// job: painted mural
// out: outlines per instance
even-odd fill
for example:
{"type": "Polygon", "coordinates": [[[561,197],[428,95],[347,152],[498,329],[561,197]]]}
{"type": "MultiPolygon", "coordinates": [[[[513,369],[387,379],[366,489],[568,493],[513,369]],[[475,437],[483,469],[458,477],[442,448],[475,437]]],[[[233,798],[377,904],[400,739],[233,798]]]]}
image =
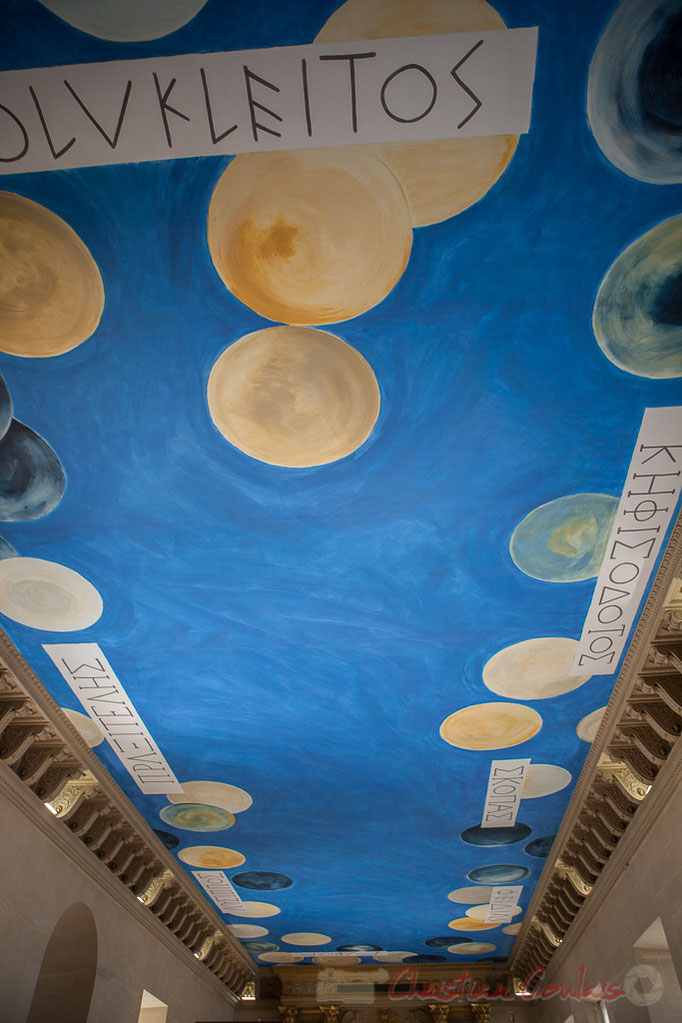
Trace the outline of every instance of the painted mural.
{"type": "Polygon", "coordinates": [[[184,870],[224,871],[237,894],[224,920],[258,962],[454,962],[507,958],[609,697],[615,675],[573,674],[572,663],[645,407],[682,405],[682,100],[679,75],[680,0],[514,0],[257,0],[241,8],[216,1],[6,0],[0,12],[1,69],[44,67],[134,58],[540,26],[530,133],[194,158],[3,176],[0,200],[0,616],[8,633],[184,870]],[[181,785],[181,792],[142,794],[43,649],[43,643],[98,643],[181,785]],[[509,827],[480,827],[492,759],[529,759],[517,820],[509,827]],[[523,886],[512,923],[486,922],[494,885],[523,886]]]}

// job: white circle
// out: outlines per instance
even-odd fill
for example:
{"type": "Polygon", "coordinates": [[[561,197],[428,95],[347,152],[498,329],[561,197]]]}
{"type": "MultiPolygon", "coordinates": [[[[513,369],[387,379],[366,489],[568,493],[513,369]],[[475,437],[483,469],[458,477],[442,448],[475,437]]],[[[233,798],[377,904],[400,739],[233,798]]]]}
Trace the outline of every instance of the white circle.
{"type": "Polygon", "coordinates": [[[0,612],[19,624],[46,631],[63,632],[78,631],[89,627],[100,619],[103,609],[103,602],[99,593],[92,584],[76,572],[58,563],[30,557],[15,557],[0,561],[0,612]]]}
{"type": "Polygon", "coordinates": [[[575,639],[564,637],[537,637],[511,645],[500,650],[488,660],[483,670],[483,681],[487,688],[498,695],[513,699],[545,699],[573,691],[588,681],[591,675],[573,675],[573,663],[579,644],[575,639]]]}
{"type": "Polygon", "coordinates": [[[90,748],[94,748],[104,741],[104,735],[93,720],[88,716],[77,711],[65,708],[61,708],[62,711],[90,748]]]}
{"type": "Polygon", "coordinates": [[[182,792],[166,794],[169,802],[174,803],[190,802],[216,806],[234,814],[244,811],[252,805],[252,798],[246,791],[231,784],[213,781],[197,780],[182,783],[182,792]]]}
{"type": "Polygon", "coordinates": [[[238,905],[231,907],[229,911],[230,915],[234,915],[251,918],[263,918],[273,916],[278,914],[282,911],[277,907],[271,904],[255,901],[246,901],[238,905]]]}
{"type": "Polygon", "coordinates": [[[264,936],[269,933],[268,929],[257,925],[239,924],[234,925],[228,925],[228,929],[238,938],[256,938],[264,936]]]}
{"type": "Polygon", "coordinates": [[[91,35],[104,39],[124,42],[157,39],[177,30],[195,17],[205,4],[207,0],[86,0],[41,0],[45,7],[72,26],[91,35]]]}
{"type": "Polygon", "coordinates": [[[572,776],[569,771],[557,765],[547,764],[531,764],[527,772],[525,781],[521,796],[522,799],[538,798],[550,795],[562,790],[572,782],[572,776]]]}
{"type": "Polygon", "coordinates": [[[592,712],[581,719],[576,728],[576,732],[579,738],[588,743],[592,743],[595,739],[601,723],[606,707],[602,707],[592,712]]]}

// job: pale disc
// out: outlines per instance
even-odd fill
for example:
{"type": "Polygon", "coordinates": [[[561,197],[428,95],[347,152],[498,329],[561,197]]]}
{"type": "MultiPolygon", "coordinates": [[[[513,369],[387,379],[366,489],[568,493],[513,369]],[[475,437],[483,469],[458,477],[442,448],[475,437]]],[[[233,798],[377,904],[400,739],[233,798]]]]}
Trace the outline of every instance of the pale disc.
{"type": "Polygon", "coordinates": [[[464,708],[454,713],[444,720],[440,728],[440,735],[448,743],[459,748],[473,750],[501,749],[517,745],[533,737],[542,727],[542,718],[534,709],[520,704],[502,703],[483,703],[464,708]]]}
{"type": "Polygon", "coordinates": [[[307,467],[330,463],[348,455],[364,443],[376,423],[380,406],[380,391],[371,367],[355,349],[329,332],[299,327],[280,326],[257,331],[241,338],[222,353],[211,370],[207,391],[209,410],[216,427],[229,442],[250,456],[266,463],[286,467],[307,467]]]}
{"type": "Polygon", "coordinates": [[[497,652],[486,664],[482,672],[483,681],[487,688],[498,695],[513,699],[545,699],[573,691],[588,681],[591,675],[572,675],[574,659],[579,645],[575,639],[560,637],[541,637],[529,639],[512,645],[497,652]]]}
{"type": "Polygon", "coordinates": [[[229,290],[247,306],[266,318],[292,325],[319,325],[350,319],[380,303],[401,277],[409,258],[412,241],[412,225],[407,201],[393,173],[374,153],[359,145],[339,148],[242,154],[232,161],[218,181],[210,203],[208,218],[208,244],[215,268],[229,290]]]}
{"type": "Polygon", "coordinates": [[[576,731],[579,738],[588,743],[592,743],[595,739],[601,723],[606,707],[602,707],[590,713],[580,720],[576,728],[576,731]]]}
{"type": "Polygon", "coordinates": [[[318,965],[329,967],[347,966],[360,964],[361,957],[335,955],[332,953],[327,953],[313,958],[313,962],[318,965]]]}
{"type": "Polygon", "coordinates": [[[522,793],[522,799],[529,799],[547,796],[562,790],[572,782],[572,773],[557,765],[532,763],[528,769],[522,793]]]}
{"type": "Polygon", "coordinates": [[[49,357],[68,352],[92,335],[99,323],[104,304],[104,289],[99,271],[89,251],[78,236],[61,218],[37,203],[9,192],[0,192],[0,351],[24,357],[49,357]]]}
{"type": "Polygon", "coordinates": [[[66,708],[61,708],[62,711],[90,748],[94,748],[104,741],[104,735],[93,720],[88,716],[82,713],[66,708]]]}
{"type": "Polygon", "coordinates": [[[503,928],[503,933],[514,936],[518,935],[521,928],[521,922],[516,923],[508,925],[503,928]]]}
{"type": "Polygon", "coordinates": [[[229,911],[230,915],[242,916],[252,918],[261,918],[273,916],[278,914],[282,911],[278,907],[264,902],[250,901],[246,901],[237,906],[231,907],[229,911]]]}
{"type": "Polygon", "coordinates": [[[182,791],[168,794],[166,798],[172,803],[202,803],[222,808],[233,814],[241,812],[249,808],[252,804],[252,798],[246,791],[230,784],[212,781],[197,780],[182,783],[182,791]]]}
{"type": "Polygon", "coordinates": [[[186,847],[178,852],[178,858],[183,862],[193,866],[205,869],[228,869],[242,865],[245,861],[244,855],[237,851],[229,848],[204,845],[190,847],[186,847]]]}
{"type": "Polygon", "coordinates": [[[87,628],[97,622],[103,611],[102,598],[94,586],[78,573],[58,563],[29,557],[16,557],[0,560],[0,612],[19,624],[46,631],[63,632],[76,631],[87,628]]]}
{"type": "Polygon", "coordinates": [[[304,946],[312,946],[328,944],[332,941],[331,937],[324,934],[312,932],[296,932],[283,935],[280,940],[289,944],[304,946]]]}
{"type": "Polygon", "coordinates": [[[481,885],[482,886],[466,887],[457,889],[449,893],[447,897],[450,901],[463,904],[472,905],[480,904],[481,899],[490,899],[492,895],[493,887],[481,885]]]}
{"type": "Polygon", "coordinates": [[[296,963],[304,961],[304,956],[296,953],[278,952],[271,952],[269,953],[264,953],[258,956],[259,960],[268,963],[277,964],[296,963]]]}
{"type": "MultiPolygon", "coordinates": [[[[401,142],[378,144],[371,147],[391,168],[399,179],[410,205],[413,226],[424,226],[447,219],[469,207],[484,195],[500,176],[513,156],[518,140],[516,134],[419,142],[401,142]]],[[[335,42],[504,29],[506,24],[492,6],[482,0],[460,0],[450,3],[433,0],[348,0],[333,13],[317,36],[316,42],[335,42]]]]}
{"type": "Polygon", "coordinates": [[[483,921],[475,920],[467,916],[455,919],[449,922],[447,926],[454,930],[467,931],[473,931],[494,929],[500,926],[495,923],[488,924],[483,921]]]}
{"type": "Polygon", "coordinates": [[[496,949],[496,945],[490,943],[468,942],[470,943],[455,944],[448,947],[448,951],[454,954],[461,955],[476,955],[494,951],[496,949]]]}
{"type": "MultiPolygon", "coordinates": [[[[485,923],[487,914],[490,908],[490,903],[480,905],[471,907],[466,910],[466,916],[474,920],[477,920],[485,923]]],[[[521,907],[515,906],[512,915],[517,917],[522,911],[521,907]]]]}
{"type": "Polygon", "coordinates": [[[396,963],[401,962],[406,958],[414,954],[413,952],[407,951],[386,951],[384,952],[377,952],[372,957],[374,960],[380,963],[396,963]]]}
{"type": "Polygon", "coordinates": [[[228,929],[237,937],[242,939],[263,937],[269,933],[268,929],[257,925],[239,924],[228,925],[228,929]]]}
{"type": "Polygon", "coordinates": [[[207,0],[40,0],[46,7],[73,27],[96,37],[109,40],[127,42],[157,39],[179,29],[197,15],[207,0]]]}

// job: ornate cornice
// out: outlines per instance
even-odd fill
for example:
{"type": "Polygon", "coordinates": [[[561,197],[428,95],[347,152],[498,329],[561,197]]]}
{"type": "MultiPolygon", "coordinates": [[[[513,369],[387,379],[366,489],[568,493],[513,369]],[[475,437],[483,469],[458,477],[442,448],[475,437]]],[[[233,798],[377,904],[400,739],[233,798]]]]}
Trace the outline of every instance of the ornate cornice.
{"type": "Polygon", "coordinates": [[[616,869],[667,801],[679,779],[682,766],[682,617],[678,611],[665,610],[665,601],[674,580],[682,575],[682,513],[678,518],[602,720],[514,946],[510,960],[513,973],[520,980],[552,961],[553,966],[568,954],[617,877],[616,869]]]}
{"type": "Polygon", "coordinates": [[[221,982],[222,993],[233,1005],[255,974],[254,964],[201,893],[189,882],[172,857],[60,709],[6,634],[0,629],[0,775],[9,798],[122,905],[153,928],[155,936],[178,954],[186,952],[187,963],[207,981],[207,970],[221,982]]]}

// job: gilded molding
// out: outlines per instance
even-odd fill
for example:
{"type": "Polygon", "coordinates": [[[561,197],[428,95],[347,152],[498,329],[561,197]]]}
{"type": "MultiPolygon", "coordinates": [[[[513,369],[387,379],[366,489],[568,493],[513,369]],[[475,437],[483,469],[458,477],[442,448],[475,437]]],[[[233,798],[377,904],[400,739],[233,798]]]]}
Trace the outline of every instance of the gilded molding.
{"type": "Polygon", "coordinates": [[[559,858],[546,864],[512,952],[512,971],[519,977],[527,976],[534,965],[544,965],[556,956],[564,957],[573,945],[577,922],[589,918],[603,891],[602,874],[611,877],[625,850],[656,807],[668,797],[673,778],[682,768],[682,617],[665,610],[665,599],[674,578],[682,575],[682,517],[680,513],[596,736],[554,844],[559,858]]]}
{"type": "Polygon", "coordinates": [[[208,933],[220,934],[222,952],[214,967],[207,962],[217,984],[221,978],[228,1001],[234,999],[256,972],[251,959],[228,931],[216,912],[185,876],[175,874],[178,865],[93,754],[4,633],[0,629],[0,766],[9,781],[5,788],[15,803],[44,831],[54,838],[54,828],[82,849],[97,870],[102,870],[129,901],[125,888],[140,900],[133,904],[165,928],[171,942],[180,941],[191,958],[193,970],[203,970],[194,954],[194,946],[208,933]],[[161,904],[166,888],[172,891],[172,898],[161,904]],[[26,793],[25,798],[17,800],[17,784],[26,793]]]}

